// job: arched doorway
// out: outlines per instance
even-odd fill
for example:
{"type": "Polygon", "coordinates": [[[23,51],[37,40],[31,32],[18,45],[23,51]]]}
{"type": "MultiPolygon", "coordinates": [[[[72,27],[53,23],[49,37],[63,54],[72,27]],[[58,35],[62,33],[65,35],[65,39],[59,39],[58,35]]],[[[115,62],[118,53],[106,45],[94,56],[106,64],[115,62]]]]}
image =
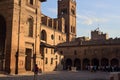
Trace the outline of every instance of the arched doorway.
{"type": "Polygon", "coordinates": [[[4,56],[5,52],[4,54],[5,47],[6,33],[6,22],[4,17],[0,15],[0,71],[3,71],[4,60],[4,56]]]}
{"type": "Polygon", "coordinates": [[[86,58],[84,59],[83,60],[83,70],[88,70],[88,68],[90,65],[90,60],[86,58]]]}
{"type": "Polygon", "coordinates": [[[109,60],[105,58],[102,58],[101,61],[101,66],[108,66],[109,64],[109,60]]]}
{"type": "Polygon", "coordinates": [[[119,62],[118,59],[114,58],[110,61],[112,67],[113,66],[119,66],[119,62]]]}
{"type": "Polygon", "coordinates": [[[74,67],[76,67],[76,70],[81,70],[81,63],[80,59],[76,58],[74,61],[74,67]]]}
{"type": "Polygon", "coordinates": [[[92,60],[92,66],[96,66],[97,70],[99,65],[99,60],[95,58],[93,59],[92,60]]]}
{"type": "Polygon", "coordinates": [[[69,57],[67,60],[66,58],[66,64],[65,62],[66,68],[66,70],[71,70],[72,65],[72,61],[69,57]]]}

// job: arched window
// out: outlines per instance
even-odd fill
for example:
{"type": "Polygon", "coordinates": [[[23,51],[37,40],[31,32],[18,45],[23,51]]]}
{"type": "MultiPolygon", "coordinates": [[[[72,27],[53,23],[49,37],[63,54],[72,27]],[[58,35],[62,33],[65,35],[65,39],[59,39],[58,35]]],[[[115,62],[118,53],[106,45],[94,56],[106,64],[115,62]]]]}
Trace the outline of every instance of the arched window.
{"type": "Polygon", "coordinates": [[[47,41],[47,35],[45,30],[42,30],[41,33],[41,40],[47,41]]]}
{"type": "Polygon", "coordinates": [[[26,33],[25,35],[29,37],[33,37],[33,19],[31,18],[29,18],[27,22],[26,33]]]}

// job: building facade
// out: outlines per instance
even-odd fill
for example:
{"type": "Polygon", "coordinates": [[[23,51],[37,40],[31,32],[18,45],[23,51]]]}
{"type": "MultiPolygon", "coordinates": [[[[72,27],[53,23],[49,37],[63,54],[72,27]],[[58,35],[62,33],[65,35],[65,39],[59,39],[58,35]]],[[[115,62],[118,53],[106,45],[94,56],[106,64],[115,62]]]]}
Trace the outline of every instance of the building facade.
{"type": "Polygon", "coordinates": [[[89,39],[84,37],[78,38],[76,38],[76,1],[74,0],[58,0],[58,14],[57,18],[51,18],[47,16],[41,12],[41,3],[47,1],[45,0],[1,0],[0,3],[0,73],[5,72],[3,73],[17,74],[28,71],[32,71],[34,67],[35,64],[37,64],[39,68],[43,71],[47,71],[60,70],[67,69],[68,66],[73,67],[77,67],[78,70],[84,69],[86,65],[111,65],[115,65],[119,66],[120,64],[120,40],[118,39],[109,39],[107,38],[107,34],[99,33],[99,31],[95,31],[91,32],[93,38],[89,39]],[[109,56],[107,55],[110,54],[109,56]]]}
{"type": "MultiPolygon", "coordinates": [[[[0,44],[3,44],[1,45],[0,46],[0,57],[1,57],[0,71],[3,71],[9,73],[13,73],[17,74],[20,72],[29,71],[32,69],[34,62],[34,56],[38,56],[40,54],[39,51],[40,41],[39,34],[40,36],[40,31],[41,13],[40,9],[41,3],[41,2],[45,0],[42,0],[6,0],[1,0],[0,3],[0,23],[0,40],[1,38],[0,44]],[[7,8],[6,6],[7,4],[7,8]]],[[[40,59],[39,58],[35,59],[40,61],[40,59]]]]}
{"type": "Polygon", "coordinates": [[[59,55],[59,51],[58,53],[55,47],[55,45],[56,45],[63,42],[69,41],[73,39],[72,35],[75,37],[76,33],[75,29],[76,27],[76,15],[75,11],[76,6],[76,2],[72,0],[58,0],[58,14],[59,12],[58,18],[53,19],[49,17],[42,14],[41,9],[41,2],[47,1],[45,0],[1,0],[0,3],[0,72],[10,73],[13,74],[17,74],[22,72],[31,71],[33,70],[35,64],[38,64],[38,67],[42,69],[42,71],[51,71],[59,69],[61,69],[60,66],[61,68],[60,59],[64,56],[59,55]],[[73,32],[73,26],[74,28],[74,34],[68,34],[71,32],[69,31],[73,32]],[[71,25],[71,21],[74,17],[74,20],[72,24],[71,25]],[[65,7],[63,6],[66,5],[65,7]],[[7,4],[7,8],[6,6],[7,4]]]}
{"type": "Polygon", "coordinates": [[[102,34],[104,33],[98,30],[93,30],[95,31],[91,31],[91,39],[86,38],[88,37],[83,37],[77,38],[73,41],[68,43],[60,44],[58,47],[60,51],[64,56],[63,62],[65,63],[63,65],[65,70],[69,68],[71,69],[72,67],[76,67],[77,70],[87,70],[87,68],[91,66],[95,66],[98,68],[96,69],[101,68],[112,67],[116,68],[114,67],[120,68],[120,40],[119,38],[111,39],[113,38],[108,38],[108,35],[106,34],[102,34]]]}

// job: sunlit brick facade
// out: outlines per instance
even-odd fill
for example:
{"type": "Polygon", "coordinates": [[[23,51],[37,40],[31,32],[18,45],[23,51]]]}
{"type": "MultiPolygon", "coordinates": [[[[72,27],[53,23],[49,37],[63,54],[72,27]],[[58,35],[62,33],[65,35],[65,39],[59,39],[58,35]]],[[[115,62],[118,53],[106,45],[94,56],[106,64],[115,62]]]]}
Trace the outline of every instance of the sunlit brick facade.
{"type": "Polygon", "coordinates": [[[41,11],[41,2],[47,1],[45,0],[1,0],[0,3],[0,72],[10,73],[12,74],[16,74],[28,71],[32,71],[34,67],[35,64],[38,64],[38,67],[42,69],[42,71],[46,71],[61,70],[62,68],[61,62],[60,62],[63,57],[63,55],[58,55],[60,54],[57,50],[56,45],[60,43],[66,42],[67,40],[71,41],[73,38],[71,34],[69,36],[70,29],[74,30],[74,38],[76,34],[75,27],[76,29],[76,19],[75,15],[76,15],[75,11],[76,6],[76,2],[72,0],[58,0],[59,5],[58,6],[59,9],[58,10],[59,13],[58,18],[54,18],[54,19],[44,15],[41,11]],[[69,27],[73,26],[68,24],[71,24],[71,19],[74,19],[73,24],[74,29],[69,27]],[[65,12],[64,14],[63,8],[65,8],[65,12]],[[64,5],[60,5],[63,3],[64,3],[64,5]],[[62,6],[67,5],[64,7],[62,6]],[[73,17],[71,16],[74,15],[73,17]]]}
{"type": "Polygon", "coordinates": [[[82,37],[76,38],[76,1],[74,0],[58,0],[58,11],[57,18],[52,18],[41,13],[41,3],[48,0],[1,0],[0,3],[0,73],[4,73],[17,74],[33,70],[35,64],[37,64],[39,68],[43,71],[47,71],[60,70],[67,69],[68,65],[70,67],[75,67],[79,70],[84,70],[86,65],[115,65],[120,66],[120,39],[109,39],[107,34],[102,33],[97,30],[91,32],[91,39],[84,37],[82,37]]]}

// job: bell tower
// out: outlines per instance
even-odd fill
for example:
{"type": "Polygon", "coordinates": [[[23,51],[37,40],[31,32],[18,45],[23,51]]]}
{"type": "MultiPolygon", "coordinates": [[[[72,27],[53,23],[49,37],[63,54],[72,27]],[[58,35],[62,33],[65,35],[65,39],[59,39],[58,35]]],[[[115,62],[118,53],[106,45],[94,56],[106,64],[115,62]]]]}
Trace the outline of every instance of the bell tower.
{"type": "Polygon", "coordinates": [[[65,20],[65,26],[66,40],[68,42],[73,40],[76,36],[76,0],[58,0],[58,18],[63,17],[65,20]]]}

